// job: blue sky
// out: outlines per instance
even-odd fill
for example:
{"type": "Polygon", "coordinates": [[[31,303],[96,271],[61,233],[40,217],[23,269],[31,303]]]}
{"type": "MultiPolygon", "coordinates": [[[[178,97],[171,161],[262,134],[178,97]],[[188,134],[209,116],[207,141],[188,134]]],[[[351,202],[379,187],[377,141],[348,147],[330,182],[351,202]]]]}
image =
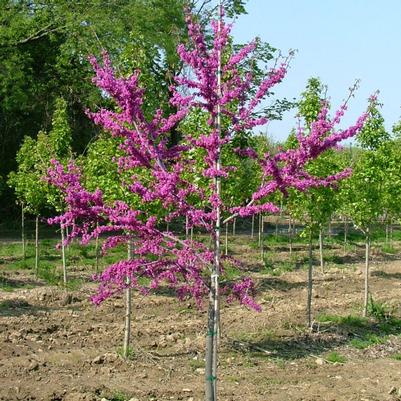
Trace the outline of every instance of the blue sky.
{"type": "MultiPolygon", "coordinates": [[[[277,97],[297,98],[304,89],[309,76],[318,76],[323,83],[328,85],[328,94],[334,106],[338,106],[346,96],[348,88],[352,85],[355,79],[361,79],[360,87],[350,104],[344,124],[350,124],[365,110],[368,98],[376,89],[380,90],[379,100],[384,104],[382,111],[388,130],[401,116],[401,0],[282,0],[278,1],[266,0],[248,0],[247,7],[248,14],[239,17],[232,32],[237,43],[246,42],[257,36],[285,53],[290,49],[297,50],[286,78],[276,91],[277,97]]],[[[290,129],[295,125],[294,112],[286,113],[283,122],[271,122],[267,129],[268,135],[277,140],[285,139],[290,129]]]]}

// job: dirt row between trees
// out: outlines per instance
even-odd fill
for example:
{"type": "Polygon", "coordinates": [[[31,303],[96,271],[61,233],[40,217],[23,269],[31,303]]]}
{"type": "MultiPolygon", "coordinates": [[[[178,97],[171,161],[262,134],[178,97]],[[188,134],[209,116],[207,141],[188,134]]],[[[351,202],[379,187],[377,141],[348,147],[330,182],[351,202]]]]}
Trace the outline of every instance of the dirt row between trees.
{"type": "MultiPolygon", "coordinates": [[[[62,289],[42,284],[33,288],[0,293],[0,400],[92,401],[153,400],[203,400],[205,324],[206,312],[197,310],[191,302],[180,303],[168,292],[147,297],[134,295],[133,353],[129,360],[123,360],[119,355],[123,337],[124,303],[122,299],[109,300],[100,307],[94,307],[87,298],[94,286],[88,284],[66,297],[62,289]]],[[[238,305],[225,305],[222,310],[222,333],[218,389],[221,401],[280,401],[401,400],[401,337],[393,329],[387,334],[377,330],[377,324],[373,321],[361,328],[324,322],[315,323],[313,333],[305,329],[306,271],[299,270],[276,277],[254,273],[258,288],[257,299],[262,303],[263,312],[259,313],[247,310],[238,305]],[[372,337],[371,345],[362,349],[352,345],[350,341],[372,337]]],[[[316,273],[313,307],[315,315],[360,315],[363,285],[362,264],[355,269],[328,269],[327,274],[316,273]]],[[[384,303],[397,314],[401,309],[401,261],[377,264],[373,267],[371,289],[377,301],[384,303]]],[[[33,279],[24,271],[2,271],[3,276],[17,287],[33,279]]]]}

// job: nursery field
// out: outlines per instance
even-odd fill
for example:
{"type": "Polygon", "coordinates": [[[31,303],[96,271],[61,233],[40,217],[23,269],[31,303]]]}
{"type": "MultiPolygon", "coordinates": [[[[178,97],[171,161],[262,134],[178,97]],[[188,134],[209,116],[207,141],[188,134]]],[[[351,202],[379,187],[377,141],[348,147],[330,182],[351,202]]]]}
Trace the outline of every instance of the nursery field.
{"type": "MultiPolygon", "coordinates": [[[[229,254],[243,261],[256,284],[256,300],[264,307],[261,313],[250,311],[239,305],[222,302],[218,389],[221,400],[266,401],[365,400],[376,401],[401,400],[401,260],[398,256],[401,243],[395,239],[391,247],[378,240],[373,242],[370,290],[374,300],[370,305],[369,318],[362,318],[364,250],[363,242],[350,242],[346,248],[335,238],[329,240],[325,252],[326,269],[323,274],[317,265],[314,270],[313,311],[313,329],[309,329],[306,322],[307,248],[303,242],[294,242],[291,256],[285,238],[275,238],[271,234],[265,241],[265,260],[261,262],[256,240],[247,235],[229,236],[229,254]]],[[[20,243],[2,241],[0,254],[0,400],[98,401],[204,400],[204,358],[206,323],[206,308],[199,310],[192,301],[179,302],[167,289],[159,288],[156,293],[146,297],[134,292],[133,298],[132,348],[128,360],[120,357],[123,338],[125,305],[122,297],[108,300],[96,308],[88,298],[97,286],[89,280],[94,271],[94,247],[83,248],[74,243],[67,252],[70,285],[66,291],[60,284],[61,270],[58,251],[54,247],[56,239],[42,241],[40,279],[33,276],[33,250],[28,245],[26,262],[20,259],[20,243]]],[[[105,259],[101,259],[101,267],[121,257],[125,251],[116,249],[105,259]]],[[[229,276],[241,274],[233,269],[229,276]]]]}

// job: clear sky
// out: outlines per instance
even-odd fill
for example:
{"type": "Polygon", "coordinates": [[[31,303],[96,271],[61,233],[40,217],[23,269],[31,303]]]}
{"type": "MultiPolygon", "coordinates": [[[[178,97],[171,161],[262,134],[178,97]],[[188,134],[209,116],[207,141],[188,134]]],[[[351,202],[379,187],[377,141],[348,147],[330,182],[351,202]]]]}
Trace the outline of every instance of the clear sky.
{"type": "MultiPolygon", "coordinates": [[[[323,83],[328,85],[328,94],[334,107],[339,105],[346,96],[348,89],[357,78],[361,79],[360,87],[350,104],[344,123],[349,124],[365,110],[368,98],[376,89],[380,90],[379,100],[384,104],[382,111],[388,130],[401,116],[401,0],[248,0],[247,8],[248,14],[239,17],[232,32],[237,43],[246,42],[257,36],[285,53],[290,49],[297,49],[296,54],[286,78],[276,91],[277,97],[297,98],[304,89],[308,78],[312,76],[319,77],[323,83]]],[[[270,123],[267,129],[268,134],[278,141],[286,138],[290,129],[295,125],[294,112],[285,114],[283,121],[270,123]]]]}

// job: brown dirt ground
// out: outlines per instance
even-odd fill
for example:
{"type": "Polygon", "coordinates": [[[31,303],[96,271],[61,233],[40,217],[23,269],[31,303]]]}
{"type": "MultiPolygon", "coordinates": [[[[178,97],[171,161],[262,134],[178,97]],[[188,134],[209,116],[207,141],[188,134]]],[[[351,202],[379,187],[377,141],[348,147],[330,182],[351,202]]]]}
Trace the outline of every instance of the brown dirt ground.
{"type": "MultiPolygon", "coordinates": [[[[136,354],[126,362],[118,354],[123,334],[124,304],[122,299],[109,300],[100,307],[94,307],[87,299],[94,286],[89,284],[72,293],[68,304],[63,289],[42,284],[30,289],[17,289],[12,292],[0,292],[0,400],[92,401],[104,399],[119,401],[133,399],[141,401],[160,400],[203,400],[203,365],[206,317],[205,311],[198,311],[191,302],[180,303],[167,293],[145,297],[134,296],[133,346],[136,354]]],[[[306,273],[303,269],[276,277],[254,273],[258,286],[257,299],[263,304],[263,312],[257,313],[235,305],[224,306],[222,310],[222,332],[218,388],[220,401],[336,401],[347,400],[372,401],[401,400],[401,361],[391,358],[392,354],[401,353],[401,336],[389,335],[385,342],[360,350],[349,345],[349,333],[319,327],[312,333],[305,329],[306,273]],[[329,363],[324,357],[333,350],[347,358],[344,364],[329,363]]],[[[316,268],[313,306],[315,316],[322,313],[341,315],[360,314],[363,284],[362,264],[358,263],[346,268],[330,267],[323,276],[316,268]]],[[[378,259],[372,269],[371,290],[377,300],[385,302],[399,314],[401,310],[401,260],[384,261],[378,259]]],[[[23,283],[33,279],[27,272],[5,272],[9,278],[23,283]]]]}

